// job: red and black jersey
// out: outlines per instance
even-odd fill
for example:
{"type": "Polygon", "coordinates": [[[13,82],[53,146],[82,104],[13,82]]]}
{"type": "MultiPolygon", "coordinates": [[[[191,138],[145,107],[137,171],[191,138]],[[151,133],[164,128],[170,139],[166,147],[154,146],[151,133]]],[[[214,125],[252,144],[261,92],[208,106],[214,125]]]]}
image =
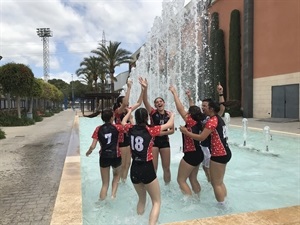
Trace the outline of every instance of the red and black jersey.
{"type": "MultiPolygon", "coordinates": [[[[183,144],[183,152],[200,151],[202,151],[200,146],[200,142],[196,140],[195,140],[190,137],[186,135],[182,134],[183,144]]],[[[198,134],[200,133],[202,129],[202,125],[201,123],[194,120],[192,118],[189,114],[186,120],[186,123],[185,128],[186,126],[187,130],[193,133],[198,134]]]]}
{"type": "Polygon", "coordinates": [[[97,127],[94,132],[92,138],[98,140],[100,144],[101,148],[99,152],[100,156],[104,158],[114,158],[122,156],[119,149],[119,145],[120,139],[123,135],[124,131],[123,125],[117,124],[106,123],[102,125],[97,127]]]}
{"type": "MultiPolygon", "coordinates": [[[[157,109],[152,108],[151,112],[149,113],[150,117],[150,121],[152,126],[158,125],[162,125],[167,123],[170,118],[170,112],[165,110],[163,114],[159,113],[157,109]]],[[[155,138],[163,141],[163,140],[168,141],[169,139],[168,135],[162,135],[164,136],[159,136],[155,138]]]]}
{"type": "Polygon", "coordinates": [[[227,131],[225,123],[222,118],[218,115],[211,117],[207,122],[205,126],[205,128],[209,129],[212,131],[211,136],[211,155],[214,156],[222,156],[227,155],[227,151],[226,149],[228,145],[227,142],[227,131]]]}
{"type": "Polygon", "coordinates": [[[149,161],[153,159],[152,150],[152,149],[154,142],[154,137],[159,135],[161,130],[161,126],[157,126],[151,127],[147,126],[143,126],[128,124],[125,125],[125,130],[127,131],[128,129],[128,133],[130,138],[130,144],[132,155],[132,159],[135,161],[140,162],[144,162],[149,161]]]}

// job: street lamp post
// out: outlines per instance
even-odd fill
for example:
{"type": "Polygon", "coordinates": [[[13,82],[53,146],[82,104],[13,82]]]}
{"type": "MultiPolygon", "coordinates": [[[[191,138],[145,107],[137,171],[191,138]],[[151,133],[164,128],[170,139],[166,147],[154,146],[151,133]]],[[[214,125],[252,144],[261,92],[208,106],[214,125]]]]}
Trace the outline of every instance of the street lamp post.
{"type": "Polygon", "coordinates": [[[73,78],[73,74],[71,74],[72,78],[72,87],[71,85],[72,91],[72,107],[74,110],[74,89],[73,78]]]}

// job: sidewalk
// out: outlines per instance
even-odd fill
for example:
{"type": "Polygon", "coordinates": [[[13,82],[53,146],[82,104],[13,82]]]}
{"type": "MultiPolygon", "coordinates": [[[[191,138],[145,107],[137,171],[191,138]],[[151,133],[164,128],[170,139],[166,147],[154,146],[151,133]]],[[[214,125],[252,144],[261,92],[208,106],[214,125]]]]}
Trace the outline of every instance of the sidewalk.
{"type": "MultiPolygon", "coordinates": [[[[265,119],[259,119],[249,118],[248,121],[248,128],[250,129],[254,129],[263,130],[264,126],[269,126],[271,132],[278,132],[283,134],[294,135],[300,135],[300,122],[296,120],[292,119],[271,118],[265,119]]],[[[234,118],[230,118],[229,126],[230,125],[243,127],[242,117],[232,117],[234,118]]]]}
{"type": "Polygon", "coordinates": [[[1,176],[0,189],[0,224],[5,225],[9,225],[16,224],[25,225],[29,224],[46,225],[50,224],[59,186],[67,152],[74,121],[75,112],[72,110],[66,110],[33,125],[20,127],[4,127],[0,128],[6,133],[6,139],[0,140],[0,172],[1,176]]]}

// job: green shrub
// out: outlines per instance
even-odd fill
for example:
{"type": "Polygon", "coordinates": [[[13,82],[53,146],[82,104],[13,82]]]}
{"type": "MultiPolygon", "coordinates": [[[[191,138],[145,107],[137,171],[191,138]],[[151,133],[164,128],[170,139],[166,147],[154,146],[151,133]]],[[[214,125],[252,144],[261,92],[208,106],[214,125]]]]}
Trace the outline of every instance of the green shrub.
{"type": "Polygon", "coordinates": [[[6,137],[6,135],[4,131],[0,129],[0,139],[5,139],[6,137]]]}
{"type": "Polygon", "coordinates": [[[0,126],[26,126],[35,124],[35,121],[32,119],[26,118],[28,117],[23,115],[21,118],[18,118],[18,116],[12,115],[7,115],[5,116],[0,116],[0,126]]]}

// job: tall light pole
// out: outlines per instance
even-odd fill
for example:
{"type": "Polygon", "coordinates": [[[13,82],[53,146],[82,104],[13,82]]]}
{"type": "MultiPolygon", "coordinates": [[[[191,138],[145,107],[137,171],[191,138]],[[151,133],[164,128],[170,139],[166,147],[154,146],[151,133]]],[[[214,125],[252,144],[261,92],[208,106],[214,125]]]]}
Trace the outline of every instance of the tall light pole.
{"type": "Polygon", "coordinates": [[[72,86],[71,84],[72,92],[72,107],[74,110],[74,89],[73,78],[73,74],[71,74],[72,78],[72,86]]]}
{"type": "Polygon", "coordinates": [[[43,44],[43,62],[44,78],[45,82],[47,82],[49,78],[49,37],[52,37],[52,31],[49,29],[51,28],[37,28],[37,32],[38,36],[42,38],[43,44]]]}

